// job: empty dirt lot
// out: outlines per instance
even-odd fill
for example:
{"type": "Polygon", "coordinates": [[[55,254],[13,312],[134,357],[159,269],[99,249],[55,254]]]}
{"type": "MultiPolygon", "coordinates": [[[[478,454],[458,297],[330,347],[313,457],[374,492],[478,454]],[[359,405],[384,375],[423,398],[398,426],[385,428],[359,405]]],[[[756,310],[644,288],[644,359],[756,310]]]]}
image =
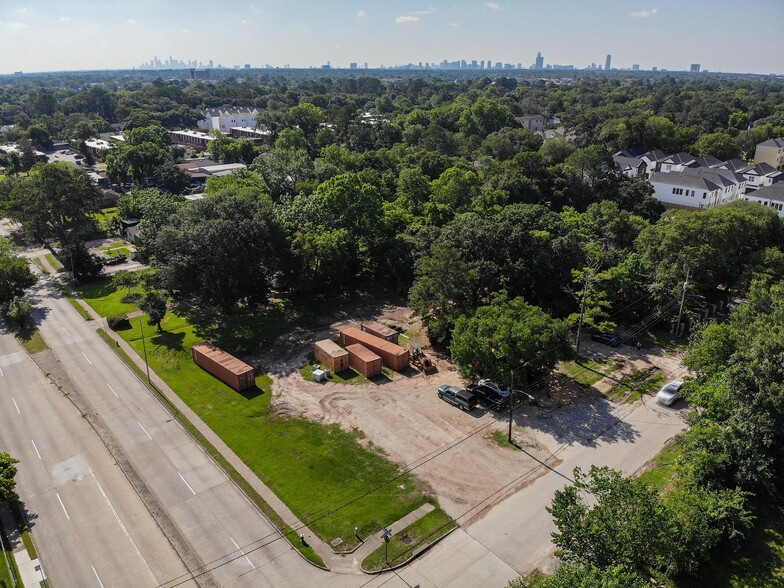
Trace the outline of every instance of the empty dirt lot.
{"type": "MultiPolygon", "coordinates": [[[[454,366],[430,353],[439,367],[438,373],[428,376],[413,370],[368,384],[313,383],[305,381],[298,371],[308,360],[313,341],[327,337],[335,339],[339,329],[352,323],[342,321],[316,332],[297,332],[279,343],[273,355],[261,358],[273,376],[273,405],[279,414],[300,415],[315,421],[340,424],[345,429],[357,428],[365,434],[365,441],[383,449],[388,457],[405,468],[411,468],[438,498],[443,508],[462,523],[480,512],[484,506],[530,482],[543,473],[542,463],[555,465],[561,447],[575,443],[590,444],[599,432],[610,430],[612,435],[633,435],[619,418],[627,409],[606,401],[594,392],[585,390],[565,378],[555,378],[548,385],[551,395],[542,397],[540,407],[524,405],[515,410],[513,436],[520,449],[500,445],[489,436],[494,430],[506,437],[508,413],[477,409],[467,413],[437,398],[436,389],[441,383],[464,385],[454,366]]],[[[386,306],[376,320],[417,334],[422,327],[412,318],[410,309],[386,306]]]]}

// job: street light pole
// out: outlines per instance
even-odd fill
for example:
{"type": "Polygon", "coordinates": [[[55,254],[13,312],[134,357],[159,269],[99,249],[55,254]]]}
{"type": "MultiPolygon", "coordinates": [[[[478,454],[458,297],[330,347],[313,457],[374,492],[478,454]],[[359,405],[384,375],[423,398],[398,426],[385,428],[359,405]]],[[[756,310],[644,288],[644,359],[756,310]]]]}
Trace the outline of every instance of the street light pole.
{"type": "Polygon", "coordinates": [[[389,567],[388,554],[388,547],[390,539],[392,535],[391,530],[385,527],[383,530],[382,537],[385,542],[385,563],[387,567],[389,567]]]}
{"type": "Polygon", "coordinates": [[[511,371],[511,376],[509,400],[508,430],[508,441],[511,445],[512,441],[513,403],[514,393],[514,370],[511,371]]]}
{"type": "Polygon", "coordinates": [[[145,361],[148,384],[151,384],[148,359],[147,356],[146,345],[146,341],[144,333],[143,323],[143,319],[140,317],[139,321],[140,327],[143,343],[144,357],[145,361]]]}

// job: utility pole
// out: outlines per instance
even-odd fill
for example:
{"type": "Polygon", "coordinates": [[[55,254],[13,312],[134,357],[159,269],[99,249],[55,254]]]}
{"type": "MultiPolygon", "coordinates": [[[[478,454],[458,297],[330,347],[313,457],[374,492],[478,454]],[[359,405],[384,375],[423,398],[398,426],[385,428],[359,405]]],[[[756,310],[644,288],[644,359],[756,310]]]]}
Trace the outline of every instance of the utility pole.
{"type": "Polygon", "coordinates": [[[513,404],[514,392],[514,370],[511,370],[511,379],[509,399],[508,431],[508,440],[511,445],[512,441],[513,404]]]}
{"type": "Polygon", "coordinates": [[[677,322],[675,328],[675,337],[678,338],[683,311],[690,277],[690,268],[686,267],[686,278],[684,282],[678,317],[677,322]]]}
{"type": "Polygon", "coordinates": [[[144,357],[145,361],[147,378],[148,384],[151,384],[149,366],[147,355],[146,346],[146,341],[144,333],[143,323],[143,319],[140,317],[139,319],[140,327],[143,343],[144,357]]]}
{"type": "Polygon", "coordinates": [[[588,275],[586,275],[583,286],[583,293],[581,299],[580,310],[575,341],[575,345],[576,353],[579,353],[585,310],[586,300],[590,283],[590,279],[588,275]]]}

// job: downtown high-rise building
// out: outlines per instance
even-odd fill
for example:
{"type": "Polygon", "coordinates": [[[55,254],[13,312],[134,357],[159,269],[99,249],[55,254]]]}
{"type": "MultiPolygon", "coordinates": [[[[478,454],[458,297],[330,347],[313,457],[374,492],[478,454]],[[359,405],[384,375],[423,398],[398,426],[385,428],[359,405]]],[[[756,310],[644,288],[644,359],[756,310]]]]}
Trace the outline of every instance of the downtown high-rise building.
{"type": "Polygon", "coordinates": [[[609,53],[606,57],[605,66],[605,71],[609,71],[611,68],[611,56],[609,53]]]}
{"type": "Polygon", "coordinates": [[[544,59],[540,51],[539,53],[538,51],[535,62],[534,69],[539,70],[543,69],[544,65],[544,59]]]}

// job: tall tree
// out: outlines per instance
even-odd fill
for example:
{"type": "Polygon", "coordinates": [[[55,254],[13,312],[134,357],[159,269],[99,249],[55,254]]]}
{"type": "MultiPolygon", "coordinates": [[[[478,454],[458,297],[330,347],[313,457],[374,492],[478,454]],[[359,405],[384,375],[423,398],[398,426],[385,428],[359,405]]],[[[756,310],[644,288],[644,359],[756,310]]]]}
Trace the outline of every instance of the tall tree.
{"type": "Polygon", "coordinates": [[[16,253],[10,242],[6,239],[0,238],[0,307],[4,307],[14,299],[21,296],[26,289],[34,285],[37,281],[37,279],[30,269],[27,261],[16,253]]]}

